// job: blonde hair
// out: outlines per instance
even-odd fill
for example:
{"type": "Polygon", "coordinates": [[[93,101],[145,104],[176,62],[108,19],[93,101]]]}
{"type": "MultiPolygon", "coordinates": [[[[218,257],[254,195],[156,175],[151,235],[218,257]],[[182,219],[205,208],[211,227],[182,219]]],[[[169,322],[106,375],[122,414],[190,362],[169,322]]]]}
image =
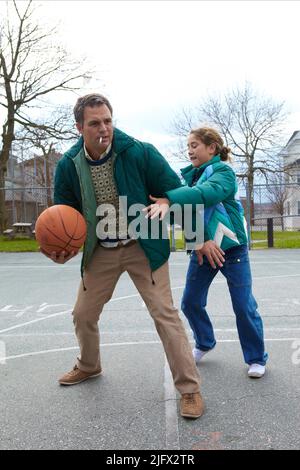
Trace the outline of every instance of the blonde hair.
{"type": "Polygon", "coordinates": [[[215,129],[207,127],[202,127],[200,128],[194,129],[190,131],[190,134],[194,134],[196,138],[200,139],[203,144],[207,146],[214,144],[216,145],[216,150],[215,155],[221,154],[220,155],[222,161],[231,161],[231,155],[230,157],[231,149],[224,145],[224,141],[220,135],[215,129]]]}

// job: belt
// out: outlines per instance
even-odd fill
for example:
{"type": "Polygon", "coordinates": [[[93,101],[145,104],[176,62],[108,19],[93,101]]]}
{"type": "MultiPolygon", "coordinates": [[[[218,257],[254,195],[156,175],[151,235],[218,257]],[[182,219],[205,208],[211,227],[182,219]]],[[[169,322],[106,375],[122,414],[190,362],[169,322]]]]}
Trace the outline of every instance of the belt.
{"type": "Polygon", "coordinates": [[[102,248],[108,249],[110,250],[122,248],[122,247],[127,248],[129,246],[131,246],[136,243],[136,240],[132,240],[125,244],[120,241],[119,241],[117,246],[110,247],[106,246],[102,246],[101,244],[101,240],[99,240],[98,243],[102,248]]]}

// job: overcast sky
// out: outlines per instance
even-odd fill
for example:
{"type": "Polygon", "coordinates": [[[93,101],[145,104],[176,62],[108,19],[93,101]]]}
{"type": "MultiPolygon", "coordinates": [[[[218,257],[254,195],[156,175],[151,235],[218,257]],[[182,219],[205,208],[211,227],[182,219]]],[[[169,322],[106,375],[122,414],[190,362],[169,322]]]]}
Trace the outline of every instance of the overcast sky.
{"type": "Polygon", "coordinates": [[[74,54],[85,54],[97,69],[97,77],[103,81],[92,90],[106,94],[112,102],[118,127],[138,138],[152,142],[162,151],[166,151],[170,143],[168,128],[172,117],[184,106],[194,106],[209,93],[225,91],[248,80],[261,92],[273,97],[277,101],[285,101],[291,116],[286,128],[287,138],[295,130],[300,128],[300,95],[299,91],[300,77],[299,55],[300,33],[300,2],[296,1],[72,1],[48,1],[41,2],[40,15],[42,20],[51,23],[61,21],[59,40],[74,54]]]}

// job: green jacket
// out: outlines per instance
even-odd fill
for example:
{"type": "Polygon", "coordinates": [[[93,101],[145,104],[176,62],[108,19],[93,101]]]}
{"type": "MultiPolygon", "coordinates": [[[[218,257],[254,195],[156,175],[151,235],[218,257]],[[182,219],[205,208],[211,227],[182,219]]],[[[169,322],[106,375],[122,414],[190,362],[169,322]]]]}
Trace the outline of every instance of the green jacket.
{"type": "MultiPolygon", "coordinates": [[[[132,204],[140,203],[146,206],[150,204],[149,194],[162,196],[167,191],[181,186],[180,180],[164,158],[152,144],[140,142],[115,128],[113,137],[112,150],[115,157],[114,164],[114,176],[119,196],[127,196],[128,209],[132,204]]],[[[97,204],[90,169],[84,154],[82,136],[77,143],[70,148],[63,156],[58,163],[55,176],[54,203],[70,205],[82,213],[87,223],[87,237],[84,247],[81,268],[82,273],[90,261],[98,241],[96,233],[96,228],[98,221],[96,214],[97,204]]],[[[160,237],[159,239],[139,239],[139,242],[147,257],[153,272],[168,260],[170,252],[169,239],[160,237]]],[[[128,223],[136,218],[128,216],[128,223]]]]}
{"type": "Polygon", "coordinates": [[[238,188],[235,174],[231,167],[221,161],[219,154],[196,169],[192,164],[181,170],[182,175],[187,185],[165,192],[171,204],[177,203],[181,205],[188,204],[204,204],[204,240],[213,239],[225,250],[234,246],[247,244],[247,238],[245,226],[245,221],[243,208],[238,198],[237,193],[238,188]],[[201,174],[195,186],[191,187],[193,179],[196,173],[201,174]]]}

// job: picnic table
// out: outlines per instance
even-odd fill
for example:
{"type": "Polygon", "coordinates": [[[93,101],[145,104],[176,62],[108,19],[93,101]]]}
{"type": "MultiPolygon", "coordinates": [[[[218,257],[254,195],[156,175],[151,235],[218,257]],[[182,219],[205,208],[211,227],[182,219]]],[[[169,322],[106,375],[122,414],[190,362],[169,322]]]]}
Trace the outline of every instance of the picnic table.
{"type": "Polygon", "coordinates": [[[17,222],[19,223],[14,223],[11,228],[4,231],[3,234],[9,238],[9,239],[13,239],[18,235],[22,235],[27,236],[30,238],[34,238],[35,234],[35,230],[33,228],[33,224],[28,222],[29,223],[23,222],[17,222]]]}

